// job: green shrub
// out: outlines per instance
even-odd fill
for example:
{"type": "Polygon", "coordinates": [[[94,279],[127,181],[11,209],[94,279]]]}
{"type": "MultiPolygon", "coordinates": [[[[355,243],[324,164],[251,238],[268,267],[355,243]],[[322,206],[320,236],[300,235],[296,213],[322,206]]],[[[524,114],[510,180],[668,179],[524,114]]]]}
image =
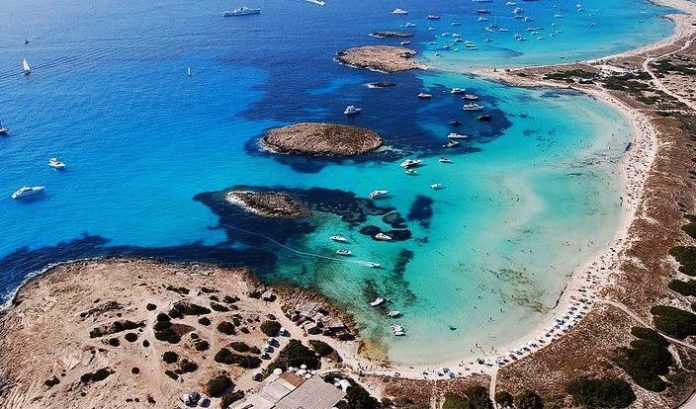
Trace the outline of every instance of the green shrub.
{"type": "Polygon", "coordinates": [[[224,321],[217,325],[217,330],[222,333],[228,335],[232,335],[236,334],[235,327],[233,324],[227,321],[224,321]]]}
{"type": "Polygon", "coordinates": [[[683,230],[690,236],[695,239],[696,239],[696,216],[692,215],[686,215],[685,218],[690,222],[682,227],[683,230]]]}
{"type": "Polygon", "coordinates": [[[120,345],[120,340],[117,338],[110,338],[108,341],[109,345],[115,347],[121,346],[120,345]]]}
{"type": "Polygon", "coordinates": [[[495,394],[495,400],[497,404],[503,408],[510,408],[512,407],[514,403],[514,399],[513,395],[506,391],[500,391],[495,394]]]}
{"type": "Polygon", "coordinates": [[[208,350],[210,345],[209,344],[208,342],[204,340],[200,340],[194,344],[194,348],[198,351],[204,351],[208,350]]]}
{"type": "Polygon", "coordinates": [[[212,301],[210,305],[212,309],[213,310],[219,312],[228,312],[229,310],[229,308],[221,304],[213,302],[212,301]]]}
{"type": "Polygon", "coordinates": [[[60,383],[60,380],[55,376],[54,376],[51,378],[46,380],[44,383],[48,388],[50,388],[60,383]]]}
{"type": "Polygon", "coordinates": [[[146,309],[149,311],[153,311],[156,310],[157,306],[155,304],[149,303],[146,305],[146,309]]]}
{"type": "Polygon", "coordinates": [[[696,296],[696,280],[680,281],[682,280],[674,279],[668,284],[668,288],[685,296],[696,296]]]}
{"type": "Polygon", "coordinates": [[[261,363],[261,359],[255,356],[243,355],[237,354],[232,352],[226,348],[222,348],[215,354],[214,360],[219,363],[230,364],[235,364],[243,368],[248,368],[248,369],[260,367],[261,363]]]}
{"type": "Polygon", "coordinates": [[[600,408],[613,409],[626,408],[636,400],[636,396],[628,383],[621,379],[617,378],[609,378],[597,379],[581,378],[573,381],[567,387],[567,392],[573,396],[577,404],[590,408],[600,408]]]}
{"type": "Polygon", "coordinates": [[[82,375],[80,379],[83,384],[86,384],[95,382],[99,382],[105,379],[112,374],[112,371],[107,367],[98,370],[93,373],[92,372],[88,372],[82,375]]]}
{"type": "Polygon", "coordinates": [[[230,296],[228,295],[223,298],[223,302],[230,304],[234,303],[240,300],[239,299],[239,298],[235,296],[230,296]]]}
{"type": "Polygon", "coordinates": [[[162,358],[164,362],[170,364],[174,363],[178,361],[178,354],[172,351],[167,351],[163,353],[162,358]]]}
{"type": "Polygon", "coordinates": [[[222,397],[221,402],[220,404],[221,408],[226,408],[230,406],[231,404],[244,398],[244,392],[240,390],[241,391],[235,391],[227,394],[222,397]]]}
{"type": "Polygon", "coordinates": [[[127,341],[132,343],[133,342],[137,341],[138,337],[139,336],[135,333],[126,333],[124,337],[127,341]]]}
{"type": "Polygon", "coordinates": [[[169,284],[166,288],[167,290],[172,291],[178,293],[182,295],[188,295],[190,292],[190,290],[184,287],[177,287],[170,285],[169,284]]]}
{"type": "Polygon", "coordinates": [[[659,330],[669,335],[679,339],[683,339],[692,335],[696,335],[696,315],[690,312],[682,310],[678,308],[667,306],[658,305],[651,308],[651,313],[654,315],[653,320],[655,327],[659,330]]]}
{"type": "Polygon", "coordinates": [[[209,308],[192,303],[188,303],[184,308],[182,312],[185,315],[203,315],[208,314],[212,311],[209,308]]]}
{"type": "Polygon", "coordinates": [[[517,409],[544,409],[544,402],[541,396],[535,392],[530,390],[528,390],[518,395],[517,400],[517,409]]]}
{"type": "Polygon", "coordinates": [[[196,371],[198,369],[198,365],[194,362],[187,359],[183,359],[181,363],[179,368],[182,374],[183,373],[188,373],[196,371]]]}
{"type": "Polygon", "coordinates": [[[208,326],[211,324],[211,320],[207,317],[202,317],[198,319],[198,321],[201,325],[208,326]]]}
{"type": "Polygon", "coordinates": [[[216,377],[209,380],[207,384],[207,392],[210,396],[218,398],[224,395],[229,388],[233,387],[233,383],[231,379],[226,375],[220,375],[216,377]]]}
{"type": "Polygon", "coordinates": [[[334,351],[332,347],[326,343],[322,341],[318,340],[310,340],[309,343],[316,353],[320,355],[321,357],[325,357],[332,354],[334,351]]]}
{"type": "Polygon", "coordinates": [[[169,321],[171,320],[171,318],[168,314],[164,313],[158,313],[156,317],[156,321],[160,322],[169,321]]]}
{"type": "Polygon", "coordinates": [[[174,380],[178,380],[179,377],[174,371],[170,370],[166,370],[165,373],[167,376],[174,380]]]}
{"type": "Polygon", "coordinates": [[[466,397],[450,392],[449,392],[444,395],[445,400],[443,404],[442,409],[469,409],[469,401],[466,397]]]}
{"type": "Polygon", "coordinates": [[[687,275],[692,276],[696,276],[696,247],[684,246],[673,247],[670,251],[670,255],[672,255],[680,265],[679,271],[687,275]]]}
{"type": "Polygon", "coordinates": [[[324,376],[324,381],[328,383],[333,384],[337,378],[344,379],[348,381],[352,385],[347,388],[345,400],[347,401],[344,404],[340,403],[336,406],[342,409],[374,409],[381,408],[380,402],[369,394],[359,383],[348,377],[343,376],[338,373],[330,373],[324,376]]]}
{"type": "Polygon", "coordinates": [[[493,409],[494,405],[490,400],[488,390],[484,387],[479,385],[475,385],[470,387],[465,390],[465,394],[468,399],[469,403],[468,409],[493,409]]]}
{"type": "Polygon", "coordinates": [[[641,338],[631,342],[629,347],[618,348],[615,361],[632,378],[635,383],[643,388],[651,391],[660,392],[666,388],[666,385],[660,376],[665,375],[669,372],[669,368],[673,363],[673,358],[671,354],[667,349],[669,343],[660,335],[649,328],[632,328],[631,333],[635,336],[641,338]]]}
{"type": "Polygon", "coordinates": [[[320,366],[320,362],[313,351],[306,347],[300,341],[292,339],[288,344],[279,354],[276,360],[267,367],[266,371],[269,375],[275,368],[279,368],[286,370],[290,367],[299,367],[304,364],[309,369],[318,369],[320,366]]]}
{"type": "Polygon", "coordinates": [[[268,321],[263,322],[260,327],[261,331],[266,335],[270,337],[276,337],[278,336],[280,332],[281,326],[279,322],[275,321],[268,320],[268,321]]]}
{"type": "Polygon", "coordinates": [[[172,327],[173,324],[169,321],[158,321],[153,325],[153,329],[156,331],[159,331],[167,329],[172,327]]]}
{"type": "Polygon", "coordinates": [[[170,327],[160,331],[155,331],[155,338],[160,341],[167,342],[172,344],[176,344],[180,342],[181,338],[176,332],[173,328],[170,327]]]}
{"type": "Polygon", "coordinates": [[[234,342],[230,345],[233,350],[234,350],[238,352],[243,353],[249,352],[250,348],[246,343],[242,342],[234,342]]]}

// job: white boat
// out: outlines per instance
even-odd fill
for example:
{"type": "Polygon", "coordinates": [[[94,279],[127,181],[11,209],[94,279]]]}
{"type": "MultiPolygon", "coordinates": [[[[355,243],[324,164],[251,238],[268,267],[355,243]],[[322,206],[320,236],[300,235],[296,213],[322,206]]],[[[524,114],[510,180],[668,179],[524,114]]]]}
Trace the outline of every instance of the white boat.
{"type": "Polygon", "coordinates": [[[377,268],[381,267],[381,264],[374,262],[365,262],[364,265],[371,268],[377,268]]]}
{"type": "Polygon", "coordinates": [[[428,15],[426,18],[426,19],[431,20],[438,20],[441,18],[437,15],[428,15]]]}
{"type": "Polygon", "coordinates": [[[323,6],[326,4],[325,1],[319,0],[304,0],[310,3],[311,3],[318,5],[323,6]]]}
{"type": "Polygon", "coordinates": [[[65,168],[66,167],[65,163],[64,163],[60,161],[56,158],[50,158],[48,162],[48,166],[57,170],[61,170],[65,168]]]}
{"type": "Polygon", "coordinates": [[[471,103],[463,105],[462,109],[465,111],[480,111],[484,109],[484,107],[483,106],[476,103],[471,103]]]}
{"type": "Polygon", "coordinates": [[[31,69],[28,62],[26,58],[23,58],[22,64],[23,66],[23,71],[24,75],[27,75],[31,73],[31,69]]]}
{"type": "Polygon", "coordinates": [[[361,112],[361,108],[355,107],[354,105],[350,105],[346,107],[344,111],[344,114],[350,116],[359,114],[361,112]]]}
{"type": "Polygon", "coordinates": [[[442,184],[438,183],[435,183],[430,185],[430,189],[434,190],[438,190],[442,189],[442,184]]]}
{"type": "Polygon", "coordinates": [[[465,92],[465,89],[461,88],[454,87],[456,88],[452,88],[450,91],[451,94],[461,94],[465,92]]]}
{"type": "Polygon", "coordinates": [[[413,169],[406,169],[405,172],[406,175],[417,175],[417,171],[416,171],[413,169]]]}
{"type": "Polygon", "coordinates": [[[384,241],[391,241],[392,239],[391,237],[385,234],[380,232],[381,233],[377,233],[374,237],[374,239],[384,241]]]}
{"type": "Polygon", "coordinates": [[[401,168],[407,169],[413,167],[419,166],[422,164],[422,160],[414,159],[405,159],[400,165],[401,168]]]}
{"type": "Polygon", "coordinates": [[[352,255],[352,251],[351,251],[347,249],[340,249],[336,251],[336,254],[342,256],[348,256],[352,255]]]}
{"type": "Polygon", "coordinates": [[[479,97],[475,95],[471,94],[467,94],[462,97],[462,98],[466,100],[475,101],[479,99],[479,97]]]}
{"type": "Polygon", "coordinates": [[[399,317],[401,315],[400,311],[396,310],[389,310],[391,311],[387,312],[387,316],[394,318],[399,317]]]}
{"type": "Polygon", "coordinates": [[[461,134],[453,132],[452,132],[447,135],[448,140],[449,139],[454,140],[468,139],[470,137],[467,135],[461,134]]]}
{"type": "Polygon", "coordinates": [[[370,303],[371,306],[376,307],[381,305],[384,304],[385,300],[385,299],[381,297],[377,297],[375,300],[370,303]]]}
{"type": "Polygon", "coordinates": [[[27,197],[41,193],[46,187],[40,186],[23,186],[12,194],[12,198],[14,200],[27,197]]]}
{"type": "Polygon", "coordinates": [[[246,6],[242,6],[242,7],[229,11],[225,11],[223,14],[224,17],[239,16],[251,15],[260,14],[261,10],[260,8],[250,8],[246,6]]]}
{"type": "Polygon", "coordinates": [[[404,336],[407,334],[403,331],[393,331],[393,335],[396,336],[404,336]]]}
{"type": "Polygon", "coordinates": [[[411,42],[407,40],[403,40],[405,41],[401,41],[400,44],[401,46],[405,46],[410,44],[411,42]]]}
{"type": "Polygon", "coordinates": [[[369,196],[370,199],[375,199],[382,198],[388,196],[389,192],[390,191],[384,190],[377,190],[370,193],[369,196]]]}
{"type": "Polygon", "coordinates": [[[190,77],[193,75],[191,67],[188,67],[187,69],[187,73],[186,75],[190,77]]]}
{"type": "Polygon", "coordinates": [[[0,136],[3,136],[8,134],[9,133],[9,129],[3,126],[1,122],[0,123],[0,136]]]}
{"type": "Polygon", "coordinates": [[[344,243],[349,243],[349,240],[346,238],[342,236],[338,235],[333,235],[335,236],[331,236],[330,239],[331,240],[335,242],[344,243]]]}
{"type": "Polygon", "coordinates": [[[453,148],[458,146],[461,144],[457,141],[453,140],[449,141],[442,147],[449,148],[453,148]]]}
{"type": "Polygon", "coordinates": [[[427,93],[420,93],[416,96],[420,99],[431,99],[432,97],[432,95],[427,93]]]}
{"type": "Polygon", "coordinates": [[[400,8],[395,8],[391,13],[391,14],[402,15],[407,15],[408,13],[407,11],[400,8]]]}
{"type": "Polygon", "coordinates": [[[450,164],[454,162],[448,158],[443,156],[444,157],[439,158],[438,162],[441,163],[446,164],[450,164]]]}
{"type": "Polygon", "coordinates": [[[407,28],[412,28],[416,27],[416,24],[408,22],[409,23],[407,23],[403,26],[407,28]]]}

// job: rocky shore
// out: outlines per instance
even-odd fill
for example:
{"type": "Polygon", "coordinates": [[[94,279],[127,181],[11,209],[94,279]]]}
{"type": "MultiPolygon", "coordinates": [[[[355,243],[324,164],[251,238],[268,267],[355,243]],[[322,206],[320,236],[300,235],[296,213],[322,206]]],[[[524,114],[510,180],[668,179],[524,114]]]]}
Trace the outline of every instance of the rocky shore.
{"type": "Polygon", "coordinates": [[[418,63],[415,59],[417,52],[410,48],[390,46],[363,46],[344,50],[337,53],[337,60],[342,63],[351,66],[385,72],[391,73],[419,69],[426,69],[426,66],[418,63]]]}
{"type": "Polygon", "coordinates": [[[345,157],[359,155],[373,151],[382,146],[383,140],[378,134],[368,129],[352,126],[327,123],[299,123],[294,125],[268,130],[259,143],[267,150],[276,153],[300,155],[332,156],[345,157]]]}

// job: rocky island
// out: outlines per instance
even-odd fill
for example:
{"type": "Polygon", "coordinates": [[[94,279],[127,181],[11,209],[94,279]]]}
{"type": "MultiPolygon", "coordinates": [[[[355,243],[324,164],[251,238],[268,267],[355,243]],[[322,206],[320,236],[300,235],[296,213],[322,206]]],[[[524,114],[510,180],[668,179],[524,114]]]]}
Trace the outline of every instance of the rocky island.
{"type": "Polygon", "coordinates": [[[353,156],[370,152],[382,146],[383,140],[378,134],[368,129],[345,125],[325,123],[299,123],[294,125],[268,130],[261,140],[262,146],[271,152],[301,155],[338,156],[342,157],[353,156]]]}
{"type": "Polygon", "coordinates": [[[337,53],[337,60],[344,64],[356,67],[364,68],[391,73],[419,69],[426,69],[426,65],[418,64],[414,59],[417,53],[415,50],[403,47],[387,46],[363,46],[344,50],[337,53]]]}
{"type": "Polygon", "coordinates": [[[310,215],[310,211],[305,207],[303,203],[297,200],[290,195],[286,193],[275,191],[264,192],[247,190],[234,190],[227,192],[226,197],[227,202],[237,205],[247,211],[261,216],[275,218],[285,218],[306,217],[310,215]]]}

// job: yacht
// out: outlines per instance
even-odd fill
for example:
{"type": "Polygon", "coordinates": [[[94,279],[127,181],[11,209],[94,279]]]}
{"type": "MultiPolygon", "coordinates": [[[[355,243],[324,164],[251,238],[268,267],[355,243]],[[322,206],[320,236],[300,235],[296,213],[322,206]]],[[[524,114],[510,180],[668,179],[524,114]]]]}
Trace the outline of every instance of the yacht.
{"type": "Polygon", "coordinates": [[[437,15],[428,15],[426,18],[426,19],[431,20],[438,20],[441,18],[437,15]]]}
{"type": "Polygon", "coordinates": [[[190,77],[193,75],[192,72],[192,70],[190,66],[189,68],[188,66],[186,75],[190,77]]]}
{"type": "Polygon", "coordinates": [[[479,99],[479,97],[475,95],[471,94],[467,94],[462,97],[462,98],[466,100],[473,101],[475,101],[479,99]]]}
{"type": "Polygon", "coordinates": [[[438,183],[435,183],[430,185],[430,189],[434,190],[438,190],[442,189],[442,184],[438,183]]]}
{"type": "Polygon", "coordinates": [[[380,268],[381,266],[382,265],[376,262],[365,262],[364,265],[371,268],[380,268]]]}
{"type": "Polygon", "coordinates": [[[324,6],[326,4],[325,1],[321,0],[304,0],[306,1],[317,5],[324,6]]]}
{"type": "Polygon", "coordinates": [[[250,8],[246,6],[242,6],[242,7],[235,9],[231,11],[225,11],[223,14],[224,17],[238,16],[251,15],[260,14],[261,10],[260,8],[250,8]]]}
{"type": "Polygon", "coordinates": [[[460,145],[460,142],[452,140],[453,141],[449,141],[444,145],[442,146],[445,148],[452,148],[456,147],[460,145]]]}
{"type": "Polygon", "coordinates": [[[381,233],[377,233],[374,237],[374,239],[384,241],[391,241],[392,239],[392,237],[380,232],[381,233]]]}
{"type": "Polygon", "coordinates": [[[432,95],[427,93],[420,93],[416,96],[420,99],[431,99],[432,97],[432,95]]]}
{"type": "Polygon", "coordinates": [[[479,116],[476,118],[480,121],[490,121],[492,118],[491,114],[484,114],[479,116]]]}
{"type": "Polygon", "coordinates": [[[457,127],[462,125],[462,122],[459,120],[450,120],[449,123],[449,125],[453,127],[457,127]]]}
{"type": "Polygon", "coordinates": [[[406,169],[409,168],[418,166],[422,164],[422,160],[414,159],[407,159],[401,163],[400,166],[401,167],[406,169]]]}
{"type": "Polygon", "coordinates": [[[0,136],[3,136],[8,134],[9,133],[9,129],[3,126],[1,122],[0,123],[0,136]]]}
{"type": "Polygon", "coordinates": [[[361,108],[356,107],[352,105],[348,105],[344,111],[344,114],[350,116],[359,114],[361,112],[361,108]]]}
{"type": "Polygon", "coordinates": [[[405,41],[401,41],[400,44],[401,46],[405,46],[410,44],[411,42],[407,40],[403,40],[405,41]]]}
{"type": "Polygon", "coordinates": [[[391,14],[402,15],[407,15],[408,13],[407,11],[399,8],[395,8],[391,13],[391,14]]]}
{"type": "Polygon", "coordinates": [[[61,170],[65,168],[66,167],[65,163],[64,163],[60,161],[56,158],[50,158],[48,162],[48,166],[57,170],[61,170]]]}
{"type": "Polygon", "coordinates": [[[28,62],[26,58],[24,58],[22,62],[23,67],[23,71],[24,75],[28,75],[31,73],[31,69],[28,62]]]}
{"type": "Polygon", "coordinates": [[[352,255],[352,251],[351,251],[347,249],[340,249],[336,251],[336,254],[342,256],[348,256],[352,255]]]}
{"type": "Polygon", "coordinates": [[[374,82],[370,83],[367,83],[366,86],[371,89],[380,89],[397,86],[396,85],[398,84],[391,82],[374,82]]]}
{"type": "Polygon", "coordinates": [[[403,26],[407,28],[412,28],[416,27],[416,24],[408,22],[409,23],[407,23],[403,26]]]}
{"type": "Polygon", "coordinates": [[[343,236],[337,235],[333,235],[335,236],[331,236],[330,239],[331,240],[335,242],[344,243],[349,243],[349,240],[343,236]]]}
{"type": "Polygon", "coordinates": [[[389,310],[391,311],[387,312],[387,316],[394,318],[399,317],[401,315],[400,311],[396,310],[389,310]]]}
{"type": "Polygon", "coordinates": [[[376,307],[381,305],[384,304],[385,300],[385,299],[381,297],[377,297],[375,300],[370,303],[371,306],[376,307]]]}
{"type": "Polygon", "coordinates": [[[460,88],[455,87],[450,90],[450,93],[455,95],[464,93],[466,89],[460,88]]]}
{"type": "Polygon", "coordinates": [[[467,139],[470,137],[467,135],[461,134],[453,132],[452,132],[447,135],[447,138],[453,140],[467,139]]]}
{"type": "Polygon", "coordinates": [[[27,197],[41,193],[46,187],[40,186],[24,186],[14,192],[11,197],[15,200],[18,199],[27,197]]]}
{"type": "Polygon", "coordinates": [[[387,196],[388,196],[389,192],[388,190],[377,190],[375,191],[374,191],[369,194],[369,198],[375,200],[373,199],[383,198],[387,196]]]}
{"type": "Polygon", "coordinates": [[[462,109],[465,111],[480,111],[484,109],[484,107],[483,106],[476,103],[471,103],[463,105],[462,109]]]}
{"type": "Polygon", "coordinates": [[[439,158],[438,162],[441,163],[445,164],[449,164],[453,163],[453,161],[446,157],[442,157],[440,158],[439,158]]]}

